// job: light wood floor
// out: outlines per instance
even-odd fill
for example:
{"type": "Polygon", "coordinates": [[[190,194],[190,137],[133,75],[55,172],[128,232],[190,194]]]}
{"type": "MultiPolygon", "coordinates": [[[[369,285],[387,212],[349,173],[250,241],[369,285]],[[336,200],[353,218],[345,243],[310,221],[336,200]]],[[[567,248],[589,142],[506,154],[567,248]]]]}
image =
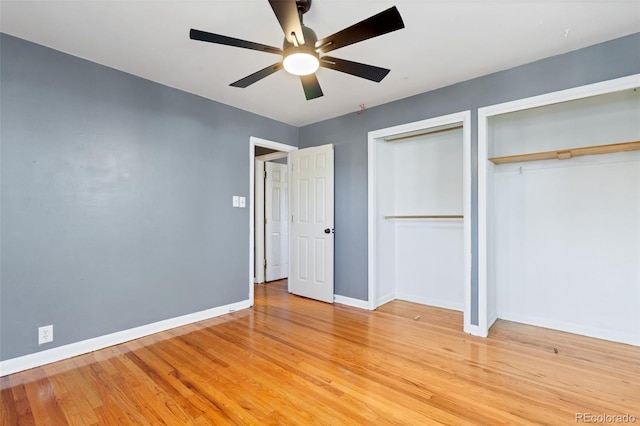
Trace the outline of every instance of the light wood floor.
{"type": "Polygon", "coordinates": [[[1,378],[1,425],[123,425],[314,424],[341,425],[518,424],[576,424],[576,413],[619,415],[630,413],[640,423],[640,348],[498,320],[487,340],[463,334],[461,313],[395,301],[371,312],[339,305],[334,306],[289,295],[284,281],[255,287],[256,307],[1,378]]]}

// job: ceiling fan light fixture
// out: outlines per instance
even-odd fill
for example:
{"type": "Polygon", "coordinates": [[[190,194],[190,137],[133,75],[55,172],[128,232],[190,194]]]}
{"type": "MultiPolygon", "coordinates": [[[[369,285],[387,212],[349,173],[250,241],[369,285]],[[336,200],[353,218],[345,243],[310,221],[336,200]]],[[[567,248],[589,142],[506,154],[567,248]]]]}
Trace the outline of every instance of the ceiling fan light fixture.
{"type": "Polygon", "coordinates": [[[190,39],[281,55],[281,60],[230,84],[232,87],[245,88],[284,68],[289,73],[299,77],[307,100],[315,99],[324,95],[315,73],[320,66],[375,82],[381,82],[391,70],[324,55],[332,51],[404,28],[404,23],[398,9],[394,6],[320,40],[312,29],[304,25],[303,16],[310,8],[312,0],[267,0],[271,7],[284,33],[284,40],[281,48],[194,29],[190,29],[190,39]]]}
{"type": "Polygon", "coordinates": [[[283,65],[286,71],[291,74],[301,76],[315,73],[319,67],[319,60],[317,54],[314,54],[308,51],[295,51],[286,55],[283,60],[283,65]]]}

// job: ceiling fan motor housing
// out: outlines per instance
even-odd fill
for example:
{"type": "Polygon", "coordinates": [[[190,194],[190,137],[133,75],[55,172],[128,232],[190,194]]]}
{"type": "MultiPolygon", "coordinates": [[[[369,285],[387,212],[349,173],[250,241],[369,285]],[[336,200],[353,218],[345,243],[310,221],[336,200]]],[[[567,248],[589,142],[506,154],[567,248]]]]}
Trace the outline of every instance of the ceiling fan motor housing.
{"type": "Polygon", "coordinates": [[[288,41],[286,36],[283,43],[283,58],[285,58],[289,55],[293,53],[304,53],[309,54],[319,59],[319,55],[316,51],[317,36],[314,31],[310,28],[303,25],[301,26],[305,43],[306,44],[297,47],[292,43],[288,41]]]}
{"type": "Polygon", "coordinates": [[[296,0],[296,5],[298,9],[298,11],[302,14],[306,13],[310,8],[311,6],[312,0],[296,0]]]}

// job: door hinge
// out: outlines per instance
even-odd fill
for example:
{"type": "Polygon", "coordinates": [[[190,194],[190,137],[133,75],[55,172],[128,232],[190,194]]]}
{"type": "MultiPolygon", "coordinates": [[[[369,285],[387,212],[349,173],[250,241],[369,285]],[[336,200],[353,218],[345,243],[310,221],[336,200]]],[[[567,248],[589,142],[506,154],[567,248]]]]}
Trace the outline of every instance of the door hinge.
{"type": "Polygon", "coordinates": [[[264,266],[266,269],[267,265],[267,261],[268,260],[264,259],[264,266]]]}
{"type": "Polygon", "coordinates": [[[264,221],[265,226],[267,223],[267,219],[265,216],[264,221]]]}
{"type": "Polygon", "coordinates": [[[267,172],[265,169],[264,173],[264,177],[266,180],[267,176],[267,172]]]}

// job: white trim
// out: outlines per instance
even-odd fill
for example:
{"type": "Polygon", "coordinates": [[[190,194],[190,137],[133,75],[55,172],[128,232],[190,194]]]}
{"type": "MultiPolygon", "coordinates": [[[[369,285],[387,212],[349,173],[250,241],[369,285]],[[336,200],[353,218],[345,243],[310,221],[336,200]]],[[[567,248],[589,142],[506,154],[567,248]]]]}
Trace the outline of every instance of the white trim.
{"type": "Polygon", "coordinates": [[[376,174],[377,156],[377,141],[370,131],[368,137],[368,231],[368,304],[370,310],[375,310],[379,305],[377,302],[377,276],[376,272],[377,258],[376,248],[377,244],[376,220],[377,204],[376,194],[377,182],[376,174]]]}
{"type": "Polygon", "coordinates": [[[605,94],[623,90],[636,88],[640,86],[640,74],[634,75],[573,88],[544,94],[536,96],[484,107],[478,109],[479,119],[481,116],[486,117],[549,105],[564,102],[605,94]]]}
{"type": "Polygon", "coordinates": [[[495,320],[487,311],[488,306],[487,245],[487,168],[492,166],[488,160],[488,119],[492,116],[569,101],[640,87],[640,73],[629,76],[587,85],[532,97],[489,106],[478,109],[478,306],[480,335],[488,335],[489,328],[495,320]]]}
{"type": "Polygon", "coordinates": [[[265,188],[265,181],[264,177],[265,165],[265,161],[259,159],[261,157],[255,157],[254,172],[254,206],[253,210],[254,214],[254,254],[255,258],[254,263],[254,273],[255,283],[265,283],[265,270],[264,266],[265,250],[264,244],[265,236],[264,232],[265,228],[264,218],[265,214],[264,207],[264,197],[255,197],[255,193],[264,194],[265,188]],[[263,266],[260,268],[260,260],[262,260],[263,266]]]}
{"type": "Polygon", "coordinates": [[[396,135],[459,123],[463,125],[463,199],[464,268],[464,331],[473,335],[476,328],[471,326],[470,320],[471,306],[471,112],[467,110],[461,112],[377,130],[368,133],[368,299],[369,309],[373,310],[378,306],[377,299],[377,277],[376,272],[377,256],[375,248],[377,244],[376,221],[375,217],[377,200],[375,195],[376,183],[376,146],[379,141],[396,135]]]}
{"type": "Polygon", "coordinates": [[[604,329],[596,327],[592,327],[574,323],[547,319],[547,318],[524,315],[516,313],[511,312],[507,313],[501,313],[500,317],[504,320],[546,328],[605,340],[637,346],[640,346],[640,336],[634,333],[627,333],[609,329],[604,329]]]}
{"type": "Polygon", "coordinates": [[[465,323],[465,327],[464,331],[469,334],[480,337],[486,337],[489,335],[483,335],[478,325],[469,325],[465,323]]]}
{"type": "MultiPolygon", "coordinates": [[[[287,220],[291,215],[292,207],[292,169],[292,160],[288,158],[287,161],[287,177],[288,181],[287,190],[287,207],[289,210],[287,213],[287,220]]],[[[288,269],[287,276],[292,277],[293,276],[292,272],[291,247],[293,247],[291,235],[291,228],[289,228],[288,233],[289,255],[288,269]]],[[[291,287],[290,280],[287,280],[287,291],[291,294],[291,287]]]]}
{"type": "Polygon", "coordinates": [[[383,305],[396,299],[396,294],[394,293],[390,293],[390,294],[379,296],[376,302],[376,308],[383,305]]]}
{"type": "Polygon", "coordinates": [[[272,152],[274,153],[265,154],[260,156],[256,156],[255,158],[256,160],[260,160],[265,162],[279,159],[284,158],[286,158],[288,154],[287,152],[272,152]]]}
{"type": "Polygon", "coordinates": [[[463,287],[463,300],[464,304],[463,311],[464,315],[463,328],[465,332],[473,334],[471,330],[471,285],[472,281],[471,276],[472,252],[471,243],[471,196],[472,192],[471,163],[471,111],[466,111],[461,113],[463,126],[463,213],[464,217],[463,224],[463,238],[464,264],[463,279],[465,283],[463,287]]]}
{"type": "Polygon", "coordinates": [[[405,293],[396,293],[395,299],[400,300],[431,306],[444,309],[452,310],[460,312],[464,312],[464,303],[457,303],[445,300],[437,299],[432,298],[428,297],[417,296],[405,293]]]}
{"type": "Polygon", "coordinates": [[[486,312],[488,308],[487,289],[487,209],[487,170],[488,164],[487,137],[487,121],[480,118],[481,114],[479,109],[478,114],[478,186],[478,255],[478,324],[477,326],[481,336],[486,337],[489,329],[488,320],[486,312]]]}
{"type": "Polygon", "coordinates": [[[0,376],[4,376],[84,354],[129,341],[189,324],[209,319],[232,312],[249,308],[251,304],[249,300],[234,303],[149,324],[97,337],[74,343],[11,359],[0,362],[0,376]]]}
{"type": "Polygon", "coordinates": [[[334,295],[334,303],[341,304],[353,307],[362,309],[369,310],[369,305],[368,301],[347,297],[338,295],[334,295]]]}
{"type": "Polygon", "coordinates": [[[494,310],[492,310],[488,315],[488,328],[489,330],[498,319],[498,315],[496,311],[494,310]]]}
{"type": "Polygon", "coordinates": [[[254,246],[255,242],[254,215],[255,196],[254,192],[255,166],[255,146],[260,146],[288,153],[299,149],[293,146],[252,136],[251,135],[249,147],[249,180],[250,184],[249,197],[249,203],[248,207],[250,212],[249,223],[249,297],[250,305],[253,306],[254,302],[254,246]]]}

